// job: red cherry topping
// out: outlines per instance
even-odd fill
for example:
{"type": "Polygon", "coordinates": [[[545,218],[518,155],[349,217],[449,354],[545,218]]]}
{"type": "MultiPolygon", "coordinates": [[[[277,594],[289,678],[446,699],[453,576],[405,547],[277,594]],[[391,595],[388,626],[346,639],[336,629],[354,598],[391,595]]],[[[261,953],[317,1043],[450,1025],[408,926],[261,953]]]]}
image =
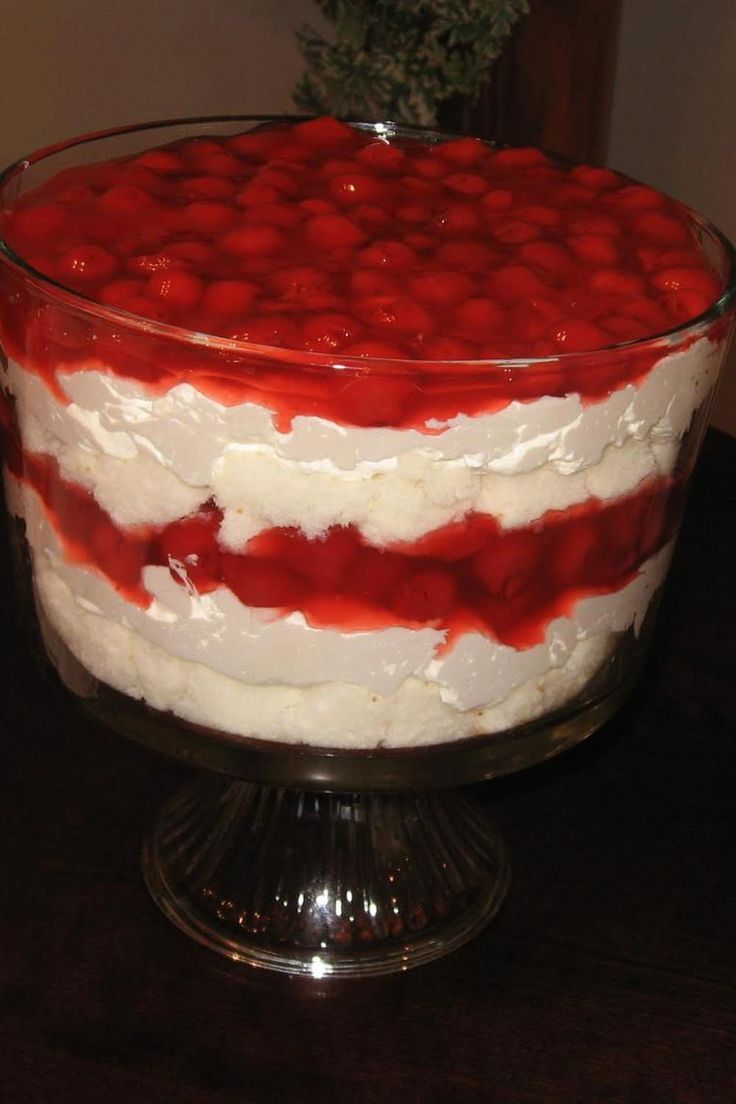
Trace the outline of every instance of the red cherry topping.
{"type": "Polygon", "coordinates": [[[153,389],[167,387],[182,374],[208,394],[229,403],[252,401],[266,405],[282,428],[297,414],[317,415],[352,424],[415,426],[495,409],[508,403],[575,391],[589,402],[645,374],[657,352],[625,351],[604,371],[584,356],[549,370],[514,371],[481,362],[586,352],[667,332],[708,310],[722,289],[684,209],[674,201],[597,166],[559,167],[536,149],[496,149],[473,138],[437,142],[403,135],[381,138],[333,119],[263,125],[241,135],[187,139],[128,158],[66,169],[2,211],[2,233],[10,249],[42,273],[101,303],[204,334],[293,350],[291,358],[263,373],[209,341],[170,353],[118,325],[112,337],[103,318],[79,327],[37,319],[33,297],[0,267],[0,326],[11,353],[22,361],[33,353],[33,366],[58,394],[58,364],[83,367],[103,352],[110,371],[142,380],[153,389]],[[365,362],[366,381],[350,379],[314,367],[317,353],[365,362]],[[437,361],[473,361],[472,369],[435,369],[437,361]],[[387,360],[391,367],[380,378],[371,375],[371,360],[387,360]]]}

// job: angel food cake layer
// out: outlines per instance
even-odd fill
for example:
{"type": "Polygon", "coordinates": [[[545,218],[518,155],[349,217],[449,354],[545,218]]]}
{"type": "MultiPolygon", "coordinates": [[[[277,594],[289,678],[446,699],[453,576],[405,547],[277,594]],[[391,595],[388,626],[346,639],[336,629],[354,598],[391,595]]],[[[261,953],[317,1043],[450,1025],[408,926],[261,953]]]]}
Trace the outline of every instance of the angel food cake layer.
{"type": "Polygon", "coordinates": [[[637,635],[666,570],[692,449],[686,447],[717,376],[725,334],[715,325],[678,329],[716,302],[723,288],[698,246],[689,214],[674,201],[598,167],[561,168],[533,149],[495,149],[472,139],[437,141],[385,135],[322,118],[219,138],[190,138],[121,159],[66,169],[2,210],[3,236],[15,256],[1,263],[7,486],[11,508],[26,524],[38,601],[67,647],[95,677],[147,705],[232,734],[315,745],[360,748],[422,745],[507,730],[563,706],[584,691],[626,633],[637,635]],[[646,346],[637,341],[670,331],[670,337],[646,346]]]}

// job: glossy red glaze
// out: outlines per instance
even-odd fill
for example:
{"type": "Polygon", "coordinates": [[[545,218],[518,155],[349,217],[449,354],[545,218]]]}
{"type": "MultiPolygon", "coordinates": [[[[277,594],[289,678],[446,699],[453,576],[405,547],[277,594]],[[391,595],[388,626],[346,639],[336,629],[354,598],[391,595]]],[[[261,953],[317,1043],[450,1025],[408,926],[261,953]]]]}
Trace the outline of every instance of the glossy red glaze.
{"type": "Polygon", "coordinates": [[[117,161],[66,169],[4,210],[1,230],[14,251],[36,269],[88,298],[159,322],[269,347],[270,351],[224,351],[153,335],[54,304],[8,267],[0,271],[1,334],[7,353],[43,376],[62,399],[59,370],[85,369],[92,359],[159,392],[186,381],[226,405],[253,400],[273,410],[279,425],[287,429],[294,415],[313,414],[346,424],[424,427],[426,421],[489,411],[518,401],[575,392],[592,401],[647,373],[657,354],[633,349],[596,357],[582,355],[545,368],[440,365],[439,360],[479,360],[577,354],[664,331],[707,309],[722,290],[693,236],[685,209],[655,191],[629,183],[607,169],[558,167],[537,150],[495,150],[472,138],[433,144],[412,137],[383,141],[329,118],[295,125],[273,125],[233,137],[189,139],[117,161]],[[356,361],[339,373],[312,356],[324,353],[356,361]]]}

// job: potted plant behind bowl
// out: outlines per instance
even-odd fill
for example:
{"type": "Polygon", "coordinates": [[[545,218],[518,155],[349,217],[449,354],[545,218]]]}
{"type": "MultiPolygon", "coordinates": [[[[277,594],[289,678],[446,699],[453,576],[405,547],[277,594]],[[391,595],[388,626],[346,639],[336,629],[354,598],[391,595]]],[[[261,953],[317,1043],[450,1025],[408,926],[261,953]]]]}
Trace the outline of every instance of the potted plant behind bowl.
{"type": "Polygon", "coordinates": [[[454,125],[460,130],[463,119],[447,119],[447,107],[458,117],[457,105],[475,102],[488,79],[490,67],[501,51],[516,22],[530,10],[527,0],[466,0],[462,5],[453,0],[317,0],[318,6],[336,28],[332,40],[308,26],[297,35],[308,66],[293,95],[298,106],[313,113],[330,113],[369,120],[388,119],[419,126],[454,125]]]}
{"type": "Polygon", "coordinates": [[[468,0],[462,5],[453,0],[316,0],[323,14],[335,27],[329,37],[307,26],[297,35],[308,66],[294,93],[296,105],[311,113],[328,113],[367,120],[385,119],[472,134],[514,144],[533,144],[572,160],[600,163],[605,157],[617,46],[620,0],[468,0]]]}

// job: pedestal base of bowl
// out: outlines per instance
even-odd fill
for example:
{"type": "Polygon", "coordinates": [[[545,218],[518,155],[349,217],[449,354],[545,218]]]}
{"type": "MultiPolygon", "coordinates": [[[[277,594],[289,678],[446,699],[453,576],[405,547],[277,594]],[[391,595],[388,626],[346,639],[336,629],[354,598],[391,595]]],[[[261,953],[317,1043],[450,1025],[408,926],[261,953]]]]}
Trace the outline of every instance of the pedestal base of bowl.
{"type": "Polygon", "coordinates": [[[143,867],[148,890],[165,915],[189,936],[230,959],[287,974],[326,977],[369,976],[407,970],[451,952],[477,934],[498,911],[510,879],[505,847],[484,813],[465,792],[327,794],[251,784],[208,774],[199,778],[167,803],[144,847],[143,867]]]}

